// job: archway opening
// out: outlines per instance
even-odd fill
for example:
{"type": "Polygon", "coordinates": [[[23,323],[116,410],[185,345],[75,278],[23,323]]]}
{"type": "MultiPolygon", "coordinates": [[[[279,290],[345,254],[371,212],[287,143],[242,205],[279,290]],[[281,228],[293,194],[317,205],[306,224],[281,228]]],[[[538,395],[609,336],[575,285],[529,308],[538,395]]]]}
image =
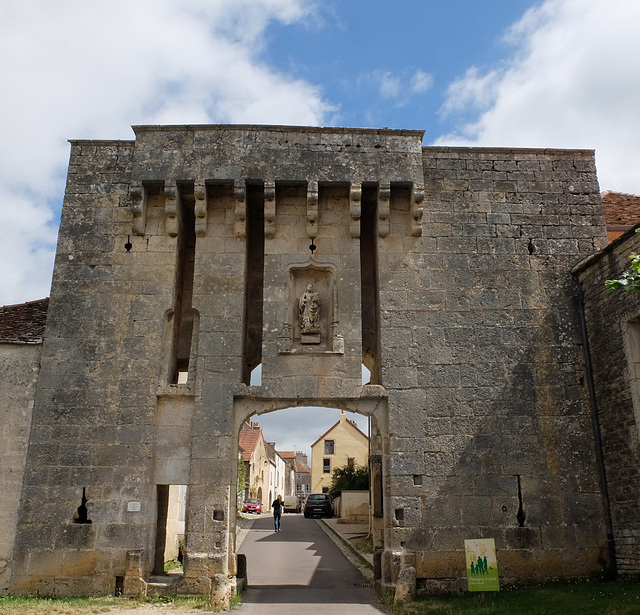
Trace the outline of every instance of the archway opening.
{"type": "MultiPolygon", "coordinates": [[[[273,410],[260,408],[240,424],[238,442],[238,522],[241,528],[246,523],[272,514],[273,499],[281,496],[292,503],[298,500],[300,509],[287,508],[285,517],[291,512],[304,512],[304,504],[311,493],[330,493],[335,470],[365,468],[368,480],[366,487],[355,490],[347,489],[337,497],[332,497],[332,511],[343,529],[346,522],[356,524],[360,531],[363,526],[368,550],[384,548],[384,522],[382,508],[382,473],[380,444],[381,440],[376,417],[343,410],[338,404],[334,406],[289,406],[273,410]],[[249,499],[260,501],[260,515],[245,508],[249,499]],[[372,490],[370,476],[375,477],[376,483],[372,490]],[[361,452],[357,453],[357,439],[361,445],[361,452]]],[[[241,543],[235,546],[238,553],[243,551],[241,543]]]]}

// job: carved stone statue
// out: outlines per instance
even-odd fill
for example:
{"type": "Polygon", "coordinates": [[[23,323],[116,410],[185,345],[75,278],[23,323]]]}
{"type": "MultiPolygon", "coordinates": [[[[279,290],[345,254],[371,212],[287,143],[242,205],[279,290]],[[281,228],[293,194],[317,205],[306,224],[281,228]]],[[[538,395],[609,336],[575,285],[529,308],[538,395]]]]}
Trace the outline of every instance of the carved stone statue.
{"type": "Polygon", "coordinates": [[[318,293],[313,292],[313,284],[308,283],[305,290],[299,300],[299,307],[301,334],[315,334],[319,333],[319,321],[320,305],[318,293]]]}

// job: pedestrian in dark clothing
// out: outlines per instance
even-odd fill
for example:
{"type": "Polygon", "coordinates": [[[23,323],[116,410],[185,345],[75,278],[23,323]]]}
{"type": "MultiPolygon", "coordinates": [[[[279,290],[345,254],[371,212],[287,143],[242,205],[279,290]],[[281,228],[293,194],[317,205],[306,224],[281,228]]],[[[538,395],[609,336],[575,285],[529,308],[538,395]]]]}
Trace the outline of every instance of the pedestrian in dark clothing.
{"type": "Polygon", "coordinates": [[[278,497],[272,504],[274,520],[275,530],[276,532],[280,531],[281,519],[282,512],[284,505],[281,499],[281,496],[278,497]]]}

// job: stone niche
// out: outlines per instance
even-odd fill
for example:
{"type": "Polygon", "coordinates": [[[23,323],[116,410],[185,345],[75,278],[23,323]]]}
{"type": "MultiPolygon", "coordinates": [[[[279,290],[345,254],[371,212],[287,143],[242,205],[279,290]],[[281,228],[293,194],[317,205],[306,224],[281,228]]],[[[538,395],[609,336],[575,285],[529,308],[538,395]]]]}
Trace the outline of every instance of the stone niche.
{"type": "Polygon", "coordinates": [[[302,266],[291,266],[288,271],[289,289],[287,305],[287,320],[282,323],[279,334],[278,348],[279,354],[300,353],[344,353],[344,341],[338,330],[337,305],[337,290],[334,283],[335,275],[333,265],[310,263],[302,266]]]}

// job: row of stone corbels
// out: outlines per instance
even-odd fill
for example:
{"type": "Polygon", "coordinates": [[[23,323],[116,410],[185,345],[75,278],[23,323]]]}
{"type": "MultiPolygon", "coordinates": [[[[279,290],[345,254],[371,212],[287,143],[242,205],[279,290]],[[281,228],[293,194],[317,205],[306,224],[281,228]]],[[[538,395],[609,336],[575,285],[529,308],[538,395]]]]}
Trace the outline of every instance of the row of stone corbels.
{"type": "MultiPolygon", "coordinates": [[[[144,235],[146,224],[146,199],[144,185],[140,182],[130,184],[131,209],[133,215],[132,230],[135,235],[144,235]]],[[[166,231],[169,236],[176,236],[178,231],[177,215],[178,215],[180,193],[176,181],[165,181],[164,186],[166,221],[166,231]]],[[[276,184],[272,181],[264,181],[264,226],[266,239],[275,237],[276,219],[276,184]]],[[[378,233],[380,237],[387,237],[390,231],[390,210],[391,188],[390,181],[378,184],[378,233]]],[[[235,226],[234,231],[237,237],[242,238],[246,233],[247,204],[246,199],[246,182],[242,180],[234,180],[235,216],[235,226]]],[[[207,218],[206,186],[204,180],[197,180],[194,185],[195,209],[195,232],[198,237],[206,236],[207,218]]],[[[362,190],[362,183],[351,183],[349,191],[350,222],[349,231],[352,238],[360,238],[360,229],[362,190]]],[[[307,186],[307,236],[312,239],[316,238],[318,233],[318,181],[308,181],[307,186]]],[[[421,236],[424,194],[424,187],[412,184],[410,203],[411,231],[412,236],[421,236]]]]}
{"type": "MultiPolygon", "coordinates": [[[[390,213],[391,185],[389,181],[378,184],[377,204],[378,234],[381,238],[388,236],[390,231],[390,213]]],[[[424,191],[423,187],[412,184],[410,201],[411,231],[412,236],[422,236],[422,226],[424,191]]],[[[362,183],[357,183],[350,186],[350,236],[357,239],[360,235],[361,202],[362,196],[362,183]]]]}
{"type": "MultiPolygon", "coordinates": [[[[147,207],[145,188],[141,182],[133,182],[130,187],[129,193],[131,201],[131,210],[133,215],[132,226],[132,232],[137,235],[144,235],[146,227],[147,207]]],[[[177,183],[173,181],[164,181],[164,188],[166,223],[166,231],[169,236],[176,236],[178,232],[178,217],[180,194],[177,183]]],[[[197,181],[194,185],[194,192],[195,204],[194,208],[195,220],[195,232],[197,236],[202,237],[206,236],[207,226],[207,212],[206,189],[204,181],[197,181]]]]}

